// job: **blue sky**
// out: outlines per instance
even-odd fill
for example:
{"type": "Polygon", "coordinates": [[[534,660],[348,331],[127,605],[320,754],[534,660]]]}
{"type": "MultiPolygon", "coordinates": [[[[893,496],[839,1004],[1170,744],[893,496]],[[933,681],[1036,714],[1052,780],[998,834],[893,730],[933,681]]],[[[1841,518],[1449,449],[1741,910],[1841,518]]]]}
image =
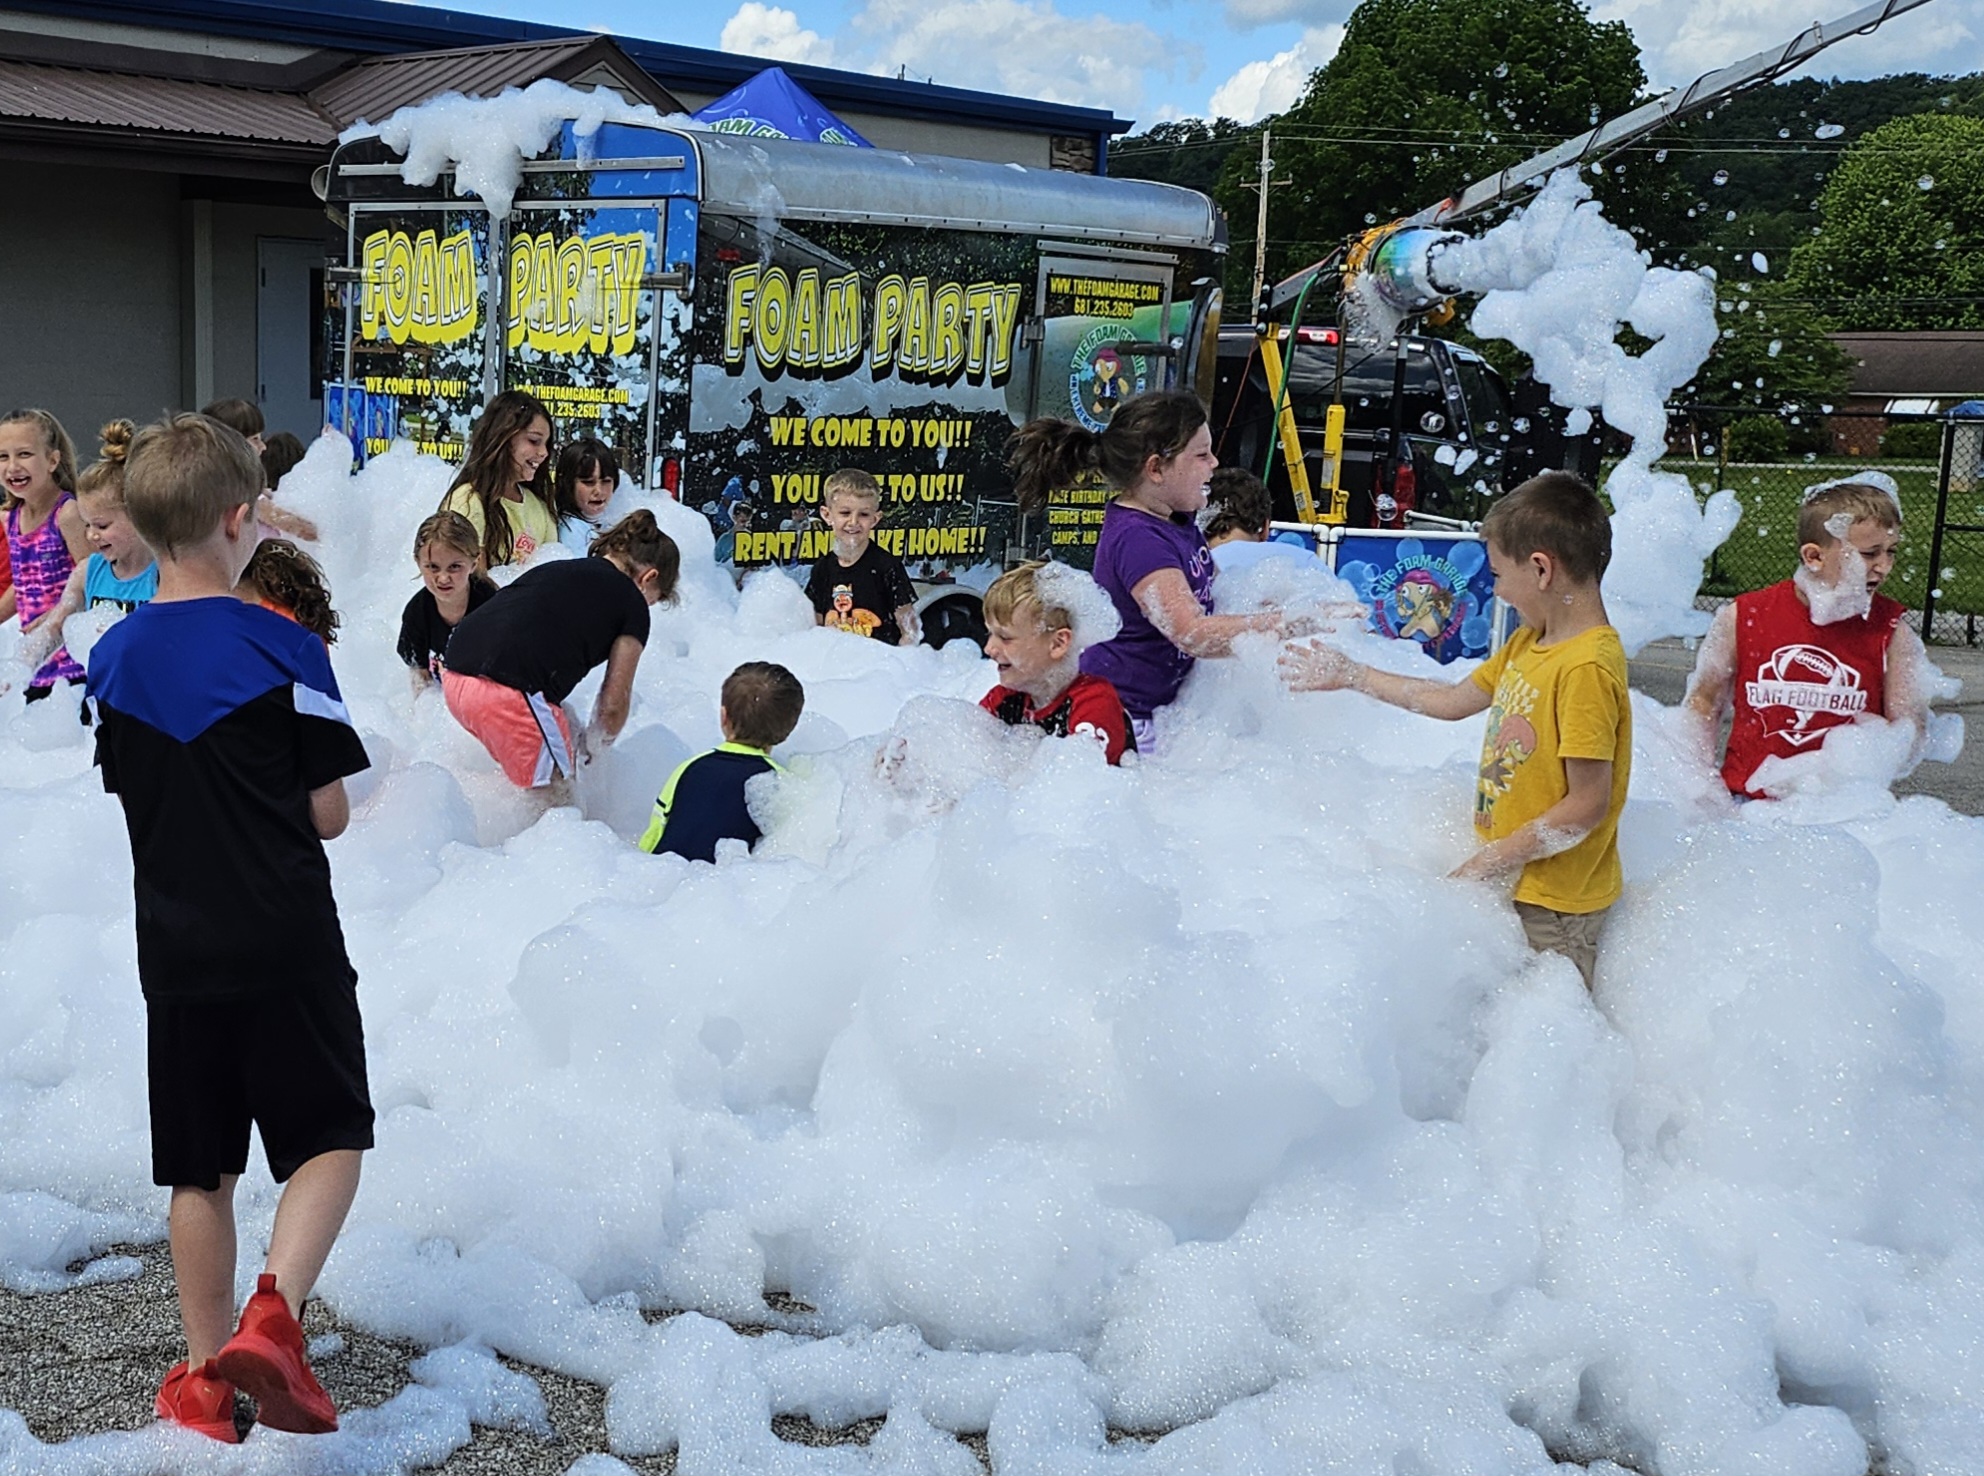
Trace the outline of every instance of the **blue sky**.
{"type": "MultiPolygon", "coordinates": [[[[1173,117],[1226,115],[1246,121],[1286,107],[1339,43],[1350,0],[1150,0],[1138,7],[1093,4],[1091,0],[712,0],[705,6],[664,7],[623,0],[438,0],[463,9],[638,35],[764,57],[932,79],[941,83],[1102,107],[1145,125],[1173,117]]],[[[1855,0],[1595,0],[1593,15],[1631,24],[1654,82],[1673,86],[1789,38],[1804,26],[1851,11],[1855,0]]],[[[1935,0],[1867,37],[1851,37],[1823,55],[1813,72],[1860,78],[1897,71],[1964,72],[1984,65],[1984,0],[1935,0]]]]}

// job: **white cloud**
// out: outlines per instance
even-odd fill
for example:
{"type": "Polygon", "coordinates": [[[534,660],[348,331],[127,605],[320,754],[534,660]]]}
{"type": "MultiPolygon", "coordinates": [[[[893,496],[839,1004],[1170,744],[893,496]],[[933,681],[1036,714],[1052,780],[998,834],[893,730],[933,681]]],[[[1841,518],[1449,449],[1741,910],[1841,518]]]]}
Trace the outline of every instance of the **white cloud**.
{"type": "Polygon", "coordinates": [[[1164,36],[1141,22],[1063,14],[1053,0],[867,0],[842,33],[829,38],[803,27],[795,11],[745,0],[721,30],[722,49],[782,60],[812,62],[885,75],[905,74],[941,84],[1034,99],[1109,109],[1133,117],[1143,105],[1148,77],[1196,70],[1197,44],[1164,36]]]}
{"type": "Polygon", "coordinates": [[[802,28],[796,13],[782,7],[765,5],[756,0],[745,0],[721,29],[719,48],[727,52],[775,60],[831,66],[835,64],[835,46],[814,30],[802,28]]]}
{"type": "Polygon", "coordinates": [[[1245,64],[1210,94],[1208,117],[1227,117],[1246,124],[1285,110],[1302,95],[1314,70],[1329,61],[1336,54],[1344,35],[1344,26],[1335,24],[1306,30],[1296,45],[1265,60],[1245,64]]]}
{"type": "MultiPolygon", "coordinates": [[[[1810,0],[1602,0],[1592,10],[1597,20],[1624,19],[1635,33],[1648,75],[1657,86],[1682,86],[1701,75],[1787,42],[1817,19],[1832,20],[1853,10],[1855,0],[1839,0],[1814,8],[1810,0]]],[[[1810,76],[1862,78],[1902,71],[1938,73],[1966,72],[1975,69],[1979,37],[1984,35],[1984,0],[1939,0],[1886,23],[1871,36],[1849,36],[1817,56],[1804,72],[1810,76]]]]}

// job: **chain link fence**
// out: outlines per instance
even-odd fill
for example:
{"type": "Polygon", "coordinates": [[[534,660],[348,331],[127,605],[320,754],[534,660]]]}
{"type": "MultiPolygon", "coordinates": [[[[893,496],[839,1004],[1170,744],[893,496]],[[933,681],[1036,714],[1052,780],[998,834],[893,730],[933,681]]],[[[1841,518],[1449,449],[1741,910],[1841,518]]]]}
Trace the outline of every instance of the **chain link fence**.
{"type": "Polygon", "coordinates": [[[1920,614],[1922,633],[1933,642],[1978,644],[1984,637],[1984,420],[1923,422],[1923,450],[1933,453],[1939,432],[1941,455],[1933,459],[1836,458],[1816,455],[1774,462],[1731,461],[1718,446],[1712,456],[1665,456],[1659,466],[1689,477],[1703,503],[1719,488],[1734,492],[1743,510],[1736,528],[1709,561],[1699,593],[1708,605],[1788,578],[1797,563],[1796,522],[1807,487],[1876,469],[1892,478],[1899,489],[1905,522],[1898,563],[1882,590],[1920,614]]]}

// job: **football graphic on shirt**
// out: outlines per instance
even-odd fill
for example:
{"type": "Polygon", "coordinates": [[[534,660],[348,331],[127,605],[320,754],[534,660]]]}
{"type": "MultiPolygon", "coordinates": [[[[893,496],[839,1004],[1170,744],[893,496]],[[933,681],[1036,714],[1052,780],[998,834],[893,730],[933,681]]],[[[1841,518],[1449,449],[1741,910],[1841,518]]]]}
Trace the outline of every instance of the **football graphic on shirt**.
{"type": "Polygon", "coordinates": [[[1800,747],[1820,741],[1828,729],[1865,711],[1869,701],[1858,671],[1824,648],[1802,643],[1778,647],[1758,668],[1756,678],[1746,684],[1746,699],[1760,717],[1765,733],[1800,747]]]}

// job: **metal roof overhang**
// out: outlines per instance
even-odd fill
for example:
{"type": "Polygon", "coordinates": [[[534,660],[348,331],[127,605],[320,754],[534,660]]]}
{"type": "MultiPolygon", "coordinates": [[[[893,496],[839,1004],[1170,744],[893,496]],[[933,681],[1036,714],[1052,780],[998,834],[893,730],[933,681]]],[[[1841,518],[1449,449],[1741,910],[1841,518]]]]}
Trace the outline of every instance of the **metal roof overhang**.
{"type": "Polygon", "coordinates": [[[1176,186],[953,158],[708,133],[687,134],[704,159],[703,209],[748,219],[758,216],[863,223],[911,223],[966,230],[1033,231],[1069,238],[1103,240],[1193,249],[1224,249],[1226,238],[1224,219],[1206,197],[1176,186]]]}

